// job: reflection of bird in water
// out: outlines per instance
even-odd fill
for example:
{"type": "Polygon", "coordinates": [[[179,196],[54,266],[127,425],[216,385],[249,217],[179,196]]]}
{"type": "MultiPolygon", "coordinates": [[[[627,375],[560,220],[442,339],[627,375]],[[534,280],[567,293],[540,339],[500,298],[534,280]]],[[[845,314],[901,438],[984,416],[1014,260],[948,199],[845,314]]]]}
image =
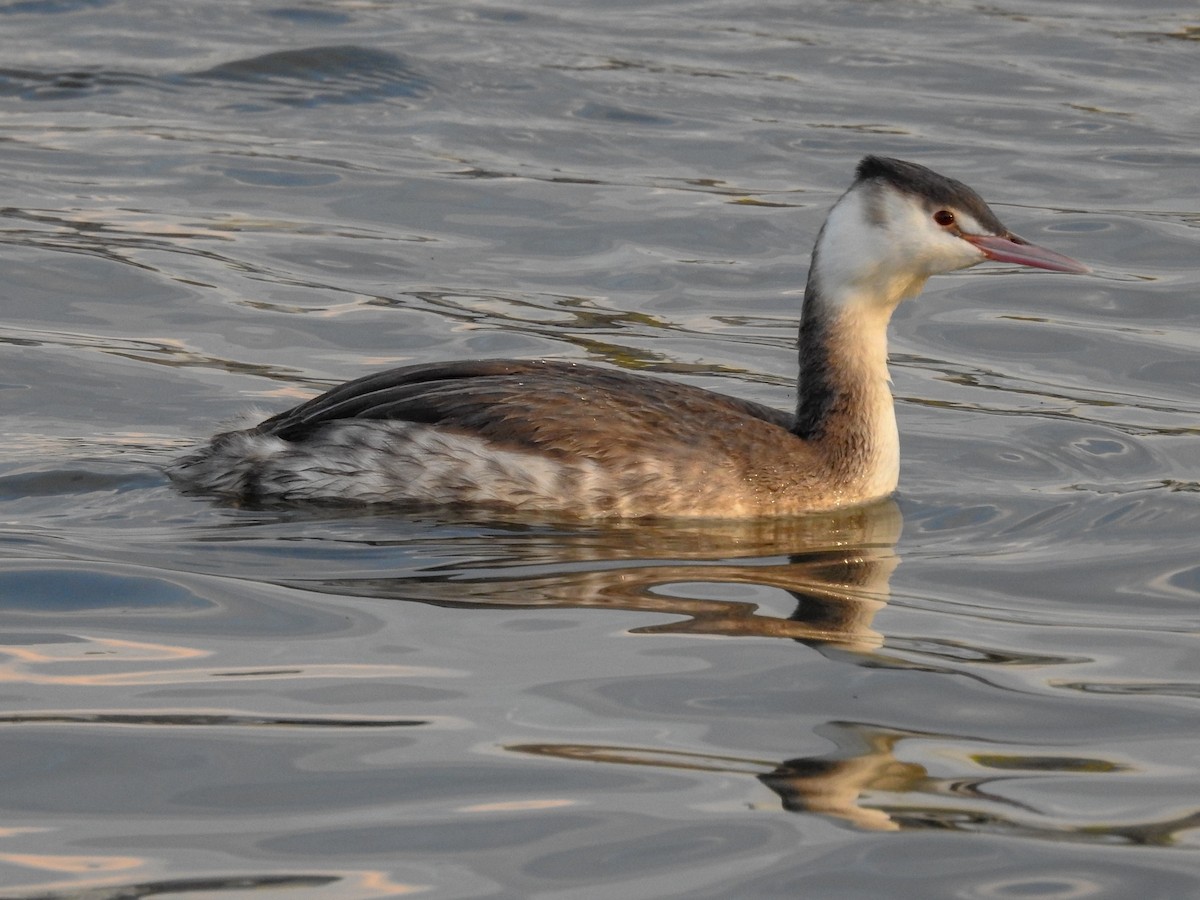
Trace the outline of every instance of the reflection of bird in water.
{"type": "Polygon", "coordinates": [[[648,747],[544,743],[507,745],[510,752],[584,762],[653,767],[670,771],[752,775],[778,795],[785,811],[825,814],[865,830],[882,831],[930,829],[994,833],[1113,846],[1122,845],[1172,846],[1184,832],[1200,827],[1200,812],[1190,812],[1157,821],[1066,820],[1060,807],[1051,802],[1044,808],[1008,795],[1030,793],[1004,784],[1043,778],[1106,778],[1129,773],[1126,764],[1101,758],[1043,754],[1032,755],[1020,744],[1008,750],[992,741],[980,741],[964,736],[914,732],[857,722],[827,722],[815,731],[836,746],[832,752],[778,762],[767,760],[648,747]],[[896,753],[906,741],[929,744],[953,751],[938,754],[954,770],[937,776],[921,763],[903,761],[896,753]],[[977,752],[963,751],[973,745],[977,752]]]}
{"type": "Polygon", "coordinates": [[[722,518],[785,515],[841,508],[883,498],[897,487],[899,444],[887,369],[886,327],[899,301],[917,294],[930,276],[993,260],[1069,272],[1087,271],[1079,262],[1027,242],[1008,231],[973,189],[917,164],[869,156],[859,164],[855,181],[830,212],[816,242],[802,308],[798,402],[795,414],[656,378],[565,362],[500,360],[408,366],[354,380],[248,429],[218,434],[208,445],[168,467],[169,474],[186,487],[244,500],[372,502],[481,505],[589,517],[697,516],[722,518]]]}
{"type": "Polygon", "coordinates": [[[826,652],[841,650],[872,655],[884,640],[872,627],[873,616],[888,603],[890,576],[900,561],[894,549],[904,524],[896,502],[886,502],[811,516],[724,522],[641,522],[595,529],[574,535],[557,531],[547,536],[518,532],[506,538],[493,534],[482,547],[461,546],[468,559],[454,565],[443,561],[428,571],[391,577],[335,577],[318,580],[278,580],[294,587],[343,595],[393,598],[455,608],[583,608],[633,611],[669,617],[669,621],[634,628],[635,633],[789,638],[809,643],[826,652]],[[745,586],[749,599],[736,598],[739,590],[730,586],[745,586]]]}
{"type": "Polygon", "coordinates": [[[508,751],[584,761],[753,775],[779,795],[786,810],[793,812],[813,812],[832,816],[868,830],[898,830],[901,826],[886,811],[863,805],[864,795],[873,792],[903,794],[922,790],[933,783],[924,767],[897,761],[892,750],[907,734],[849,723],[832,723],[823,730],[840,748],[833,755],[792,760],[777,764],[764,760],[648,748],[573,744],[527,744],[507,746],[508,751]]]}

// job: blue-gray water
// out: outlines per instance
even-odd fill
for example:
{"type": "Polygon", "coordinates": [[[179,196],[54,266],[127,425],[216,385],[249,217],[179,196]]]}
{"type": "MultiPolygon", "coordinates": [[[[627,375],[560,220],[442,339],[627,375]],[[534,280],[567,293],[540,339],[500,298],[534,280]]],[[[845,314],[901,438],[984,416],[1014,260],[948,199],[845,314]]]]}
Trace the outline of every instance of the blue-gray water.
{"type": "Polygon", "coordinates": [[[1175,900],[1200,894],[1200,199],[1200,17],[1193,2],[681,2],[445,3],[14,0],[0,3],[0,395],[5,416],[0,491],[0,897],[283,896],[305,898],[735,897],[1175,900]],[[573,358],[644,370],[785,407],[793,401],[795,321],[811,243],[825,211],[869,151],[917,160],[974,185],[1016,232],[1097,266],[1090,278],[986,267],[936,280],[895,318],[891,349],[905,462],[895,505],[786,524],[577,526],[460,516],[232,508],[174,492],[156,468],[249,405],[275,411],[334,382],[399,362],[497,356],[573,358]]]}

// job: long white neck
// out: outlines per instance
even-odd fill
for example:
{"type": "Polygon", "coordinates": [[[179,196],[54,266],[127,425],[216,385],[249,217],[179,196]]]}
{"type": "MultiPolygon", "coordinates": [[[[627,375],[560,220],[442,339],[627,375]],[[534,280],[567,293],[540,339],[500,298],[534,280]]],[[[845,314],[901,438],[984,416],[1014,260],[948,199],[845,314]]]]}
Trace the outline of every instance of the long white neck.
{"type": "Polygon", "coordinates": [[[800,372],[795,432],[823,453],[832,476],[845,485],[846,492],[867,497],[888,494],[896,487],[899,471],[899,440],[887,362],[887,326],[898,302],[920,291],[928,276],[896,263],[896,253],[880,243],[888,237],[870,225],[874,216],[867,199],[852,192],[845,195],[831,213],[814,249],[800,326],[800,372]]]}

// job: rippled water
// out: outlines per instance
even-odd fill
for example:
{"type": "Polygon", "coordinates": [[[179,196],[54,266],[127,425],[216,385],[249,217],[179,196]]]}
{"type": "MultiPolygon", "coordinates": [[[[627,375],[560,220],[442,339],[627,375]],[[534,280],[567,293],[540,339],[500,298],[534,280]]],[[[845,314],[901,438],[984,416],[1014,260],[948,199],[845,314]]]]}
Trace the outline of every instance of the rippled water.
{"type": "Polygon", "coordinates": [[[739,2],[430,4],[20,0],[0,3],[0,228],[4,433],[0,472],[0,886],[5,897],[235,896],[256,888],[298,897],[450,897],[1179,898],[1200,894],[1200,309],[1197,266],[1200,19],[1192,3],[739,2]],[[868,151],[916,159],[977,186],[1014,231],[1097,265],[1089,278],[985,268],[938,280],[896,316],[891,345],[905,460],[896,504],[790,523],[591,525],[377,512],[231,508],[173,492],[157,467],[248,405],[276,411],[325,385],[397,362],[495,356],[577,358],[651,371],[784,407],[792,403],[795,322],[809,249],[825,211],[868,151]]]}

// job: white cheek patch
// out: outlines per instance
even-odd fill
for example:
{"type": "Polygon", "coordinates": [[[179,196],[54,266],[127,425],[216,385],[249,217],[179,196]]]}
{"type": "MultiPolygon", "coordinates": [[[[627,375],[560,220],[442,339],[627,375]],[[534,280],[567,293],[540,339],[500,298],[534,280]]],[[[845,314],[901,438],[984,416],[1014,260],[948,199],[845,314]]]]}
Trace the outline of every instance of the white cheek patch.
{"type": "Polygon", "coordinates": [[[978,247],[961,236],[990,236],[995,233],[992,229],[979,223],[975,218],[968,213],[955,211],[955,215],[958,234],[956,245],[957,251],[973,259],[977,262],[987,258],[985,253],[978,247]]]}
{"type": "Polygon", "coordinates": [[[987,235],[994,234],[992,230],[982,225],[972,216],[968,213],[955,210],[955,217],[961,231],[969,234],[982,235],[987,235]]]}

